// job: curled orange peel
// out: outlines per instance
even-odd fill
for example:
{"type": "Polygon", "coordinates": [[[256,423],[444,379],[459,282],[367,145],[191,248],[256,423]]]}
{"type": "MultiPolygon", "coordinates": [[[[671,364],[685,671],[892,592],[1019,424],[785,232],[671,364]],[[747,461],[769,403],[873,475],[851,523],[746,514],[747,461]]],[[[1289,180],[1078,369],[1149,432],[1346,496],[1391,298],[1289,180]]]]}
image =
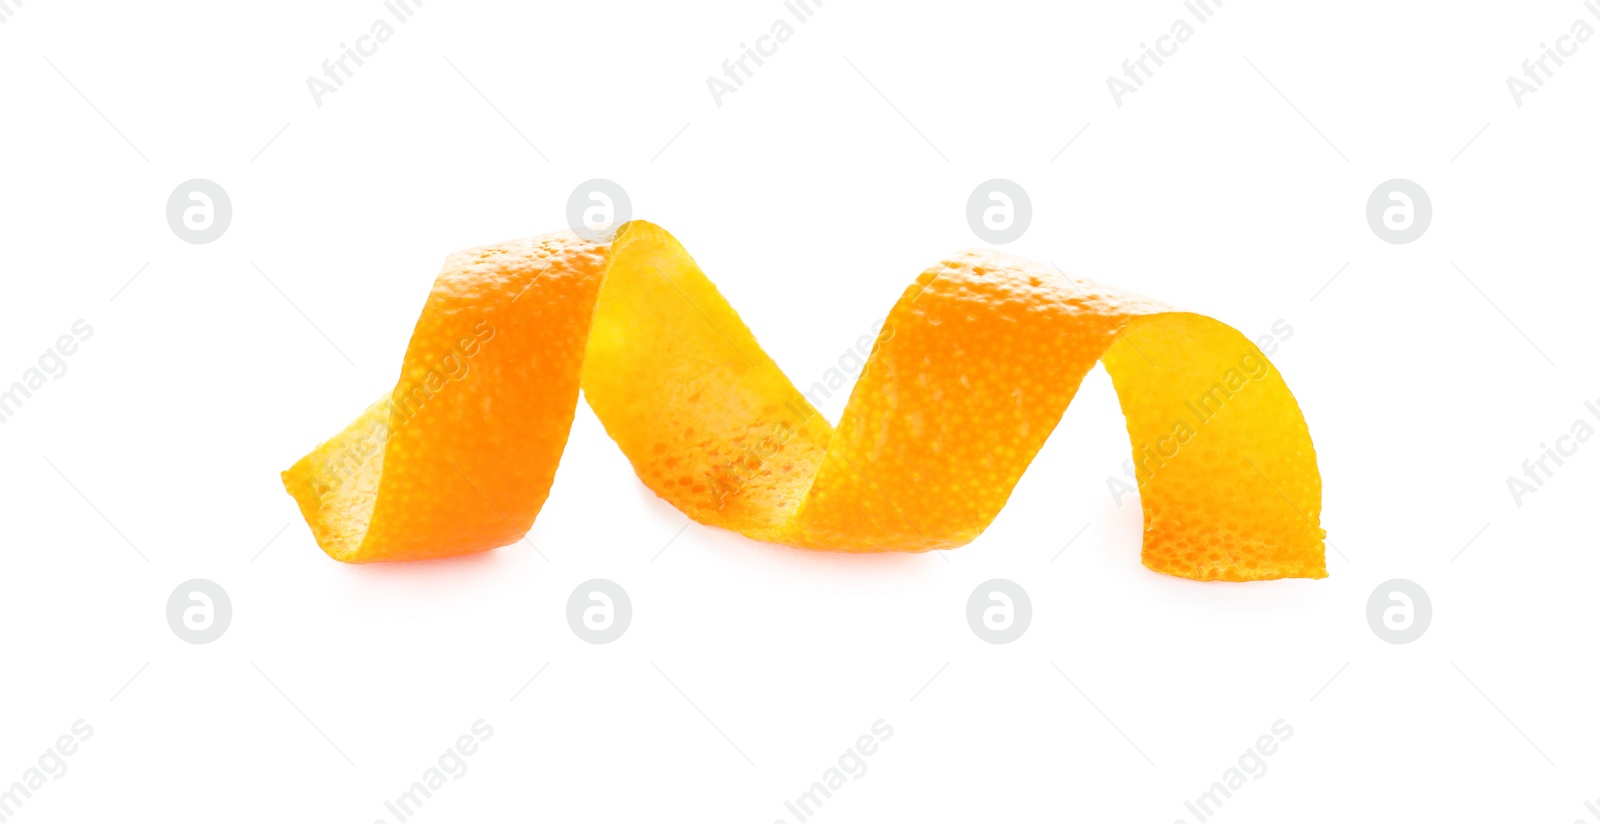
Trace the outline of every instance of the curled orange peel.
{"type": "Polygon", "coordinates": [[[890,312],[836,428],[788,380],[676,239],[656,225],[636,220],[595,241],[564,232],[457,252],[447,259],[415,327],[396,388],[282,475],[326,554],[345,562],[403,561],[474,553],[520,540],[548,497],[580,391],[648,488],[696,521],[793,547],[861,552],[941,550],[969,543],[991,523],[1096,361],[1104,361],[1125,413],[1144,515],[1143,563],[1152,570],[1202,581],[1325,576],[1320,477],[1306,422],[1284,381],[1253,342],[1225,324],[996,251],[965,251],[921,273],[890,312]]]}

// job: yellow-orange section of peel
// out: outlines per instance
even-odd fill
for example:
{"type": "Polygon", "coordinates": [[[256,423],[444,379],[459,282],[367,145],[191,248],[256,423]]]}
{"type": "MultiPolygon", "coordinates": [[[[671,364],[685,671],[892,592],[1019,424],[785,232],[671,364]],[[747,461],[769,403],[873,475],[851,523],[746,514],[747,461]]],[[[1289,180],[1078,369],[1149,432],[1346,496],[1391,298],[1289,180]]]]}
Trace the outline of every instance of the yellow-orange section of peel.
{"type": "Polygon", "coordinates": [[[447,259],[413,333],[396,387],[348,426],[282,474],[322,549],[341,562],[398,561],[466,554],[516,542],[528,531],[550,491],[580,391],[648,488],[698,522],[797,547],[858,552],[941,550],[969,543],[991,523],[1096,362],[1105,363],[1125,414],[1145,519],[1142,563],[1156,571],[1205,581],[1325,576],[1320,476],[1305,419],[1282,377],[1253,343],[1225,324],[995,251],[962,252],[921,273],[891,311],[836,428],[787,379],[677,240],[654,224],[633,220],[599,241],[565,232],[458,252],[447,259]]]}

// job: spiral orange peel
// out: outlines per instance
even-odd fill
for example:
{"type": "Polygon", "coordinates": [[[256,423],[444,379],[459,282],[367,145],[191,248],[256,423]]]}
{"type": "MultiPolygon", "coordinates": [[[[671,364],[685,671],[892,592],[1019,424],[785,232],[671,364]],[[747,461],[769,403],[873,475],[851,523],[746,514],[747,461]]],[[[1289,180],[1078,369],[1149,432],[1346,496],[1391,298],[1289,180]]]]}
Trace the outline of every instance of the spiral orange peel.
{"type": "Polygon", "coordinates": [[[1233,581],[1325,576],[1320,477],[1304,416],[1280,375],[1253,342],[1225,324],[996,251],[964,251],[921,273],[891,311],[836,428],[792,385],[677,240],[655,224],[633,220],[594,241],[567,231],[454,253],[447,259],[415,327],[397,385],[346,428],[285,471],[282,479],[327,555],[344,562],[402,561],[475,553],[521,540],[549,495],[580,391],[648,488],[696,521],[793,547],[860,552],[942,550],[969,543],[991,523],[1097,360],[1105,362],[1126,417],[1144,516],[1143,564],[1152,570],[1192,579],[1233,581]]]}

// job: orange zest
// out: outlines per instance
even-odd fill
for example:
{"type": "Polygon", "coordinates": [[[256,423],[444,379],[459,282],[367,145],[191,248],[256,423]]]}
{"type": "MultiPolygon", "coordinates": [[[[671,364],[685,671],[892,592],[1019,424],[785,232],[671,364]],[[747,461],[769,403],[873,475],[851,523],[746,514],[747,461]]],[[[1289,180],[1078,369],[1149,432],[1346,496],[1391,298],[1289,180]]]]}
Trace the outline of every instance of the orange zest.
{"type": "Polygon", "coordinates": [[[282,476],[323,551],[341,562],[401,561],[467,554],[520,541],[549,495],[580,391],[648,488],[696,521],[793,547],[860,552],[942,550],[969,543],[991,523],[1097,360],[1105,362],[1126,417],[1144,514],[1143,564],[1156,571],[1203,581],[1325,576],[1320,477],[1304,416],[1280,375],[1251,341],[1225,324],[996,251],[965,251],[921,273],[891,311],[837,426],[831,425],[787,379],[677,240],[655,224],[633,220],[595,242],[564,232],[458,252],[448,258],[417,323],[395,388],[282,476]]]}

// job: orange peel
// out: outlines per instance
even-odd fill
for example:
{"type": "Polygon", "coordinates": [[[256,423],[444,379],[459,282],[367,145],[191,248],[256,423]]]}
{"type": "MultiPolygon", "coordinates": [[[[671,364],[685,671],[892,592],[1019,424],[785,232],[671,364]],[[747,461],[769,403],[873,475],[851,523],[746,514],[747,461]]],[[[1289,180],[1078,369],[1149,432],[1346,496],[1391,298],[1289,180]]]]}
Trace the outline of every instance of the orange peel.
{"type": "Polygon", "coordinates": [[[1104,361],[1126,417],[1144,516],[1143,564],[1158,572],[1205,581],[1325,576],[1320,477],[1304,416],[1280,374],[1250,340],[1225,324],[996,251],[964,251],[921,273],[890,312],[836,427],[787,379],[677,240],[654,224],[634,220],[595,241],[564,232],[458,252],[447,259],[415,327],[396,387],[282,475],[324,552],[344,562],[400,561],[468,554],[519,541],[549,495],[580,391],[648,488],[696,521],[794,547],[862,552],[946,549],[969,543],[991,523],[1096,361],[1104,361]]]}

